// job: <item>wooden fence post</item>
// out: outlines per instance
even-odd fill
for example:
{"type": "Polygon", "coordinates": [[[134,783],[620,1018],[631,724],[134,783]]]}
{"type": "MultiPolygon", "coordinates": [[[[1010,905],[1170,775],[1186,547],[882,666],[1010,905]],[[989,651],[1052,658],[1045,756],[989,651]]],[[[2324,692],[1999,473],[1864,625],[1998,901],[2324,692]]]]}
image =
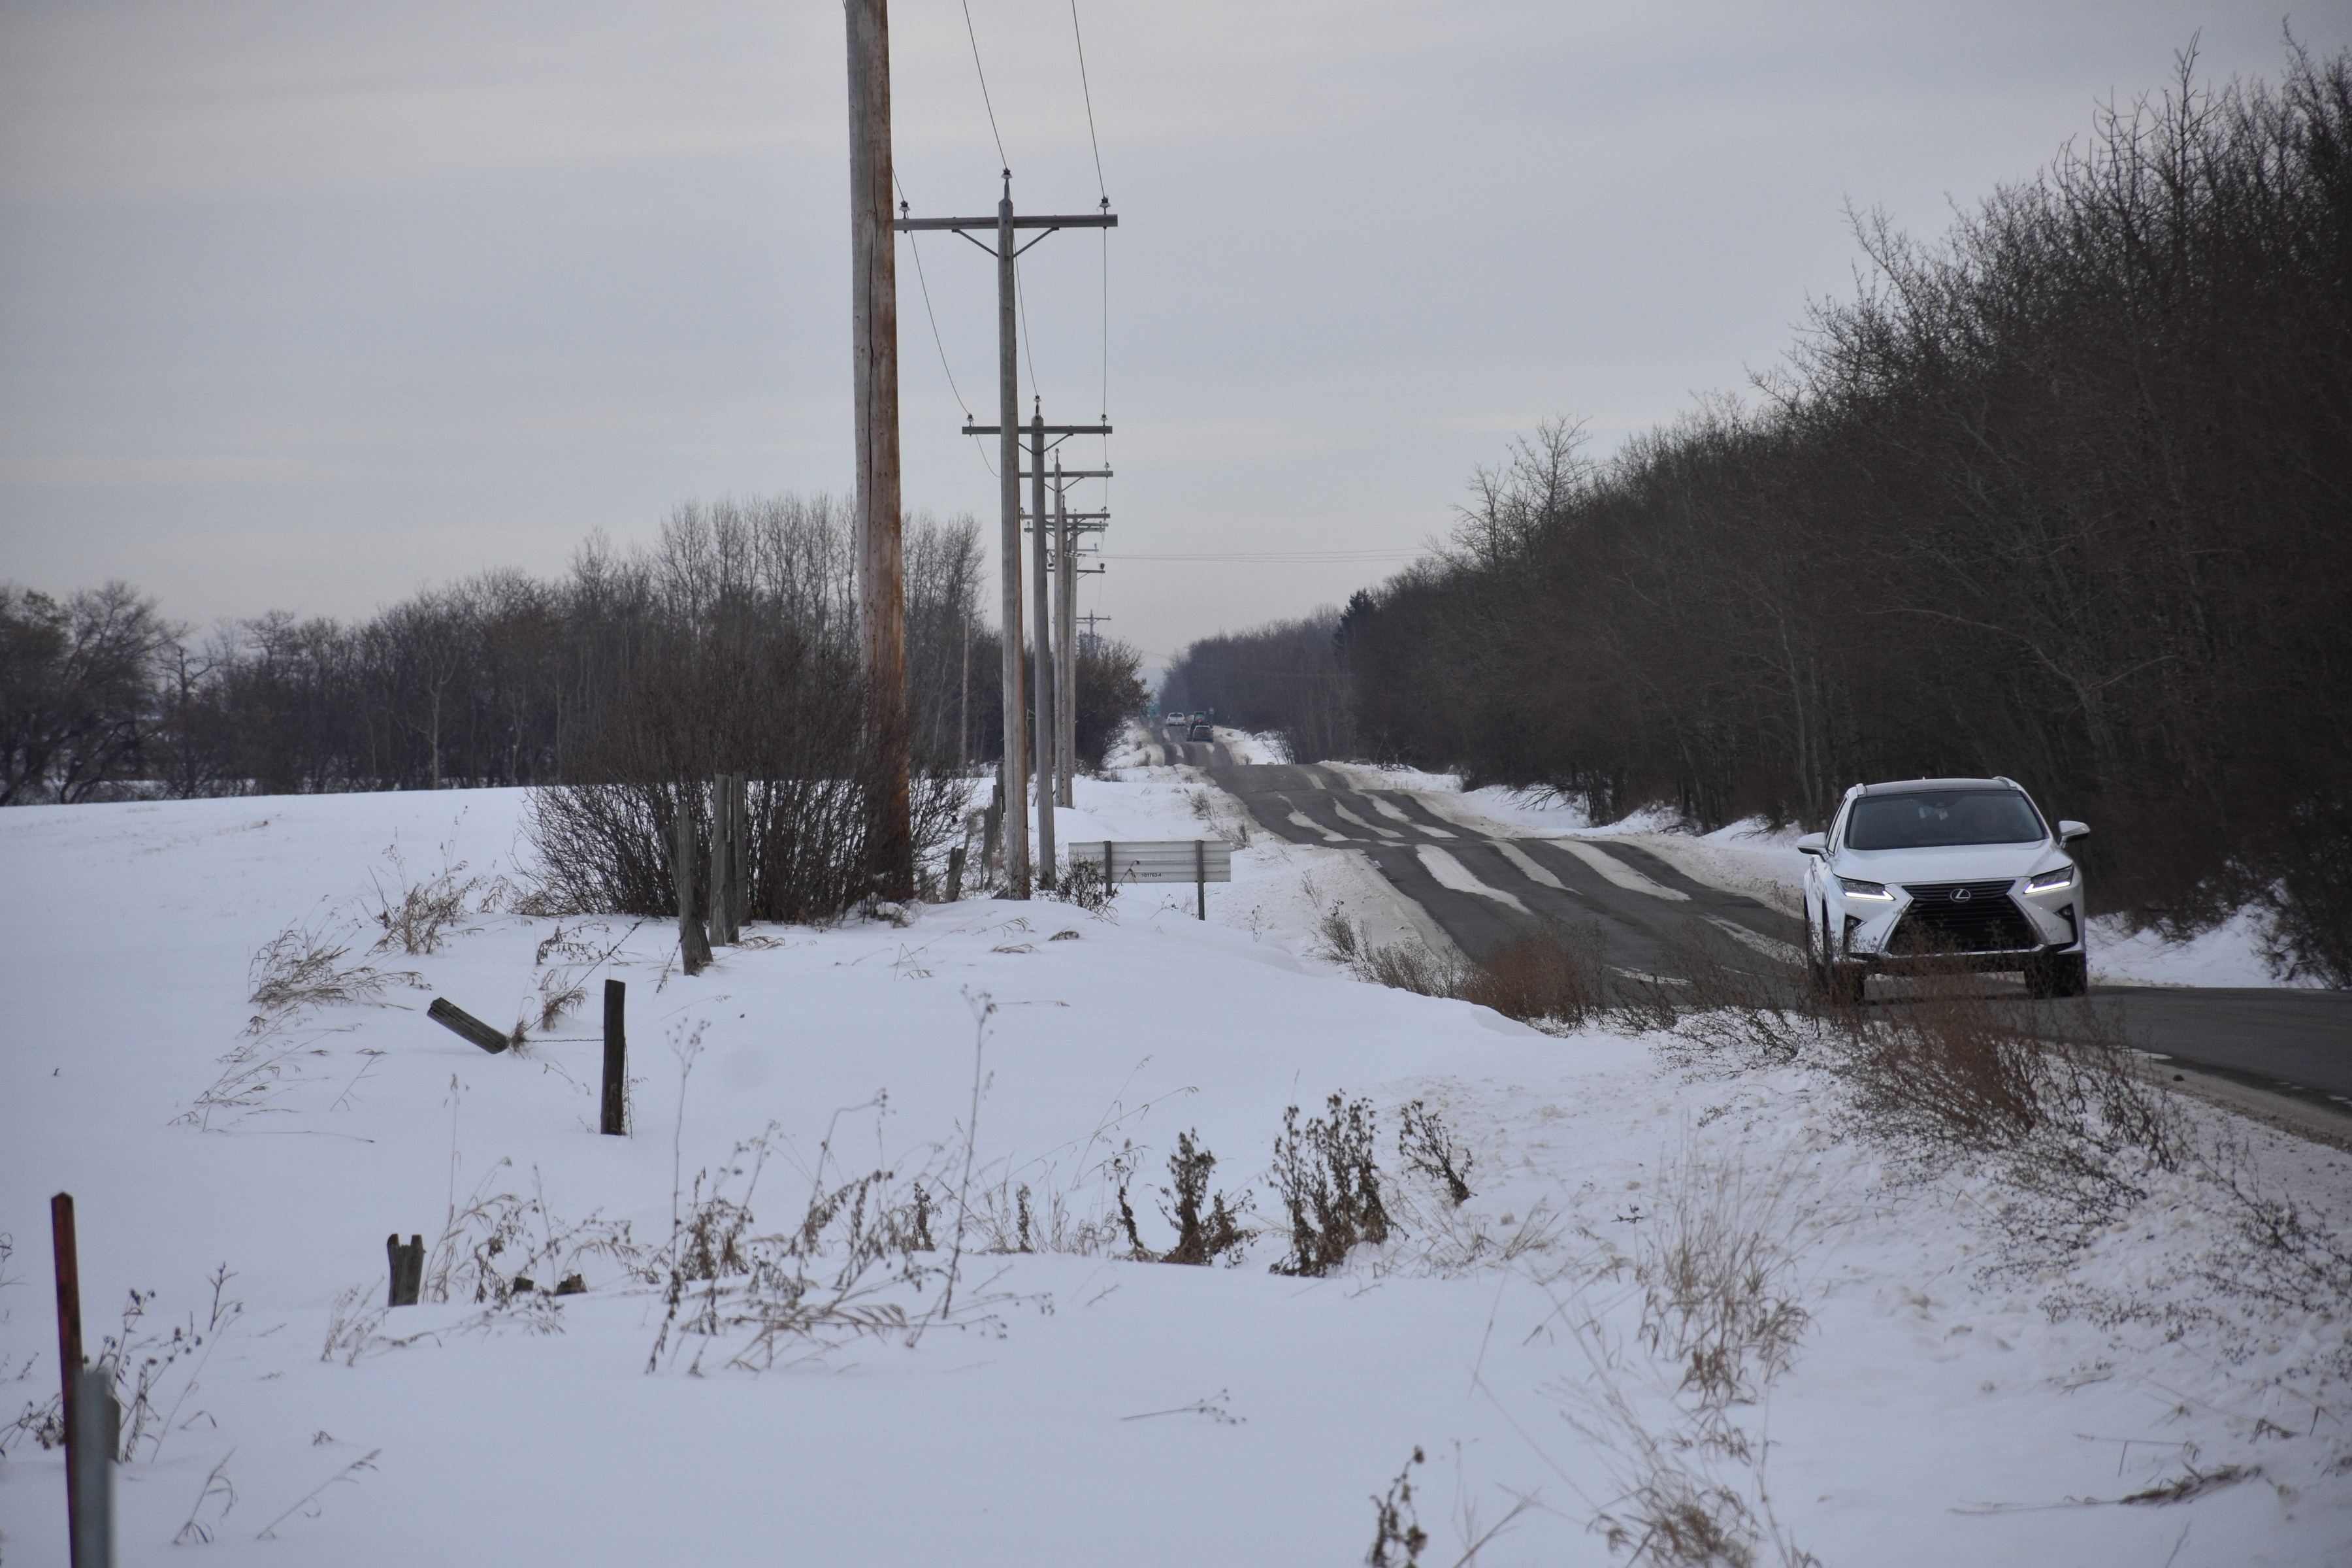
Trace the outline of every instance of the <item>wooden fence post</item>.
{"type": "Polygon", "coordinates": [[[58,1193],[52,1197],[53,1249],[59,1349],[61,1366],[61,1415],[67,1443],[67,1472],[70,1559],[77,1566],[81,1561],[79,1534],[81,1518],[77,1493],[79,1471],[75,1464],[77,1385],[83,1363],[74,1203],[69,1194],[58,1193]]]}
{"type": "Polygon", "coordinates": [[[681,956],[682,967],[688,975],[697,974],[711,962],[711,952],[707,934],[695,911],[695,858],[696,842],[689,795],[695,785],[684,783],[679,788],[674,824],[674,879],[678,895],[681,956]]]}
{"type": "Polygon", "coordinates": [[[951,848],[949,858],[946,902],[953,903],[961,900],[967,858],[967,847],[963,845],[957,845],[951,848]]]}
{"type": "Polygon", "coordinates": [[[395,1232],[388,1235],[386,1244],[389,1272],[387,1308],[419,1304],[425,1248],[421,1235],[413,1235],[409,1243],[404,1246],[395,1232]]]}
{"type": "Polygon", "coordinates": [[[1198,900],[1197,919],[1205,922],[1205,842],[1196,839],[1194,843],[1195,854],[1196,889],[1198,900]]]}
{"type": "Polygon", "coordinates": [[[625,1136],[625,982],[609,978],[604,982],[604,1054],[600,1131],[604,1134],[625,1136]]]}
{"type": "Polygon", "coordinates": [[[69,1407],[68,1447],[70,1563],[73,1568],[112,1568],[113,1509],[111,1486],[116,1448],[120,1441],[120,1410],[110,1384],[110,1374],[102,1366],[79,1369],[73,1375],[75,1392],[69,1407]]]}

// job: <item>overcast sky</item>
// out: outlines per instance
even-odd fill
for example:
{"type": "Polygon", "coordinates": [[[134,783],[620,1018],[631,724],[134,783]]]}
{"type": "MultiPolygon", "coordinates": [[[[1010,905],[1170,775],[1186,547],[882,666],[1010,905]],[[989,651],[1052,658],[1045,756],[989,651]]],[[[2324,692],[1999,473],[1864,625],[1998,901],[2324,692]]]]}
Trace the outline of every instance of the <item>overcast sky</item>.
{"type": "MultiPolygon", "coordinates": [[[[8,0],[0,34],[0,576],[53,591],[125,577],[200,627],[273,608],[347,616],[492,564],[553,574],[589,531],[645,540],[678,500],[847,486],[850,438],[844,29],[836,0],[409,0],[399,6],[331,0],[8,0]]],[[[1582,4],[1078,0],[1104,183],[1122,226],[1049,237],[1023,263],[1035,378],[1049,420],[1112,418],[1109,569],[1084,595],[1156,664],[1192,637],[1339,601],[1446,526],[1469,471],[1547,416],[1586,418],[1600,449],[1744,382],[1785,352],[1809,298],[1848,292],[1856,254],[1843,209],[1880,205],[1918,235],[2087,132],[2101,100],[2160,88],[2193,36],[2208,76],[2278,74],[2282,0],[2032,0],[2028,3],[1582,4]]],[[[910,507],[994,521],[995,489],[958,403],[994,418],[992,266],[978,249],[938,235],[899,256],[906,495],[910,507]]],[[[1099,197],[1068,0],[969,0],[997,127],[1024,211],[1087,211],[1099,197]]],[[[990,212],[1000,163],[959,0],[892,5],[898,174],[919,215],[990,212]]],[[[2286,17],[2317,53],[2352,41],[2352,5],[2337,0],[2286,17]]]]}

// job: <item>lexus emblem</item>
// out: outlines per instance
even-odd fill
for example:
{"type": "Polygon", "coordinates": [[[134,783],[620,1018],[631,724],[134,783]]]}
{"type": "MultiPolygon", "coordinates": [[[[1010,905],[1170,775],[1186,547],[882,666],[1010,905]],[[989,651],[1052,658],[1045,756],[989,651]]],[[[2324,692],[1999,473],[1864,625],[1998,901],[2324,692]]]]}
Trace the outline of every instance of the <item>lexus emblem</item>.
{"type": "Polygon", "coordinates": [[[1961,888],[1954,890],[1950,896],[1952,901],[1958,902],[1969,900],[1973,895],[1968,888],[1961,888]]]}

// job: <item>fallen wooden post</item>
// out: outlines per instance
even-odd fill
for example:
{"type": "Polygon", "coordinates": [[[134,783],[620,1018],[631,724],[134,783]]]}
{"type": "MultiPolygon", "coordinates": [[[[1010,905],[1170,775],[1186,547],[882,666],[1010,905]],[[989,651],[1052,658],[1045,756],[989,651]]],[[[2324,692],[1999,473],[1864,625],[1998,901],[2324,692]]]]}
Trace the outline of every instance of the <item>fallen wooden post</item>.
{"type": "Polygon", "coordinates": [[[604,1054],[600,1128],[601,1134],[625,1136],[625,982],[609,978],[604,982],[604,1054]]]}
{"type": "Polygon", "coordinates": [[[420,1235],[414,1235],[408,1244],[403,1245],[396,1232],[388,1235],[386,1244],[390,1277],[387,1307],[419,1304],[425,1248],[420,1235]]]}
{"type": "Polygon", "coordinates": [[[436,997],[427,1009],[427,1016],[489,1054],[499,1054],[508,1049],[511,1042],[507,1035],[467,1013],[444,998],[436,997]]]}

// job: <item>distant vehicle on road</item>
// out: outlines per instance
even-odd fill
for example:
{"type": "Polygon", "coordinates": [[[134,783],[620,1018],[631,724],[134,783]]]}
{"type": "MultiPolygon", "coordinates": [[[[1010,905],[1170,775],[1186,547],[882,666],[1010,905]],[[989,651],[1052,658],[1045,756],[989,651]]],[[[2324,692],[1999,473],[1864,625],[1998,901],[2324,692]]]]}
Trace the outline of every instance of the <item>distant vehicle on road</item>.
{"type": "Polygon", "coordinates": [[[1213,742],[1213,727],[1205,722],[1194,722],[1187,734],[1190,741],[1202,742],[1213,742]]]}
{"type": "Polygon", "coordinates": [[[2081,822],[2061,821],[2053,830],[2021,787],[2005,777],[1905,781],[1854,786],[1847,792],[1827,834],[1806,835],[1796,846],[1809,858],[1805,891],[1809,957],[1815,979],[1833,998],[1858,1003],[1871,973],[1940,971],[2018,972],[2036,997],[2080,996],[2087,991],[2086,921],[2082,873],[2066,847],[2091,831],[2081,822]]]}

